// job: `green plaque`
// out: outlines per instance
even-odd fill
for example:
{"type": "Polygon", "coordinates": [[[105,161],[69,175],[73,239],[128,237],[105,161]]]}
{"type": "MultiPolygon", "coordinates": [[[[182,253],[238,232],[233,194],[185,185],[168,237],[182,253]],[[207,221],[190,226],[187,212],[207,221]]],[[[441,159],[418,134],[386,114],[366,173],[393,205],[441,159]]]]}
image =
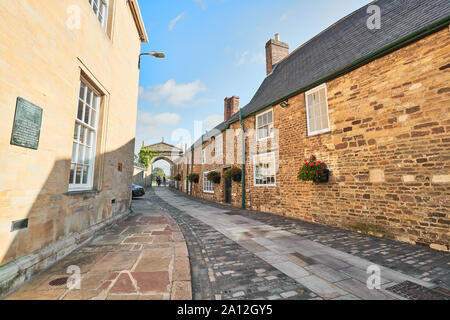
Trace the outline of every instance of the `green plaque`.
{"type": "Polygon", "coordinates": [[[18,96],[16,107],[14,122],[11,139],[11,144],[37,150],[38,148],[42,118],[43,109],[19,97],[18,96]]]}

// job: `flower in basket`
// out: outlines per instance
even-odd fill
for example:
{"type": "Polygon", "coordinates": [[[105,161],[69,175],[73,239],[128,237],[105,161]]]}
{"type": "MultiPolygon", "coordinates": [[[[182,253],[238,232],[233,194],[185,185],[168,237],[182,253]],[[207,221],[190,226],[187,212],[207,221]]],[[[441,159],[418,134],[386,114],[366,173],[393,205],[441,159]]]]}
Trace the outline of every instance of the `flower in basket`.
{"type": "Polygon", "coordinates": [[[229,169],[224,172],[223,177],[226,179],[232,179],[233,181],[240,182],[242,178],[242,169],[236,166],[233,166],[233,167],[229,169]]]}
{"type": "Polygon", "coordinates": [[[323,182],[328,182],[329,171],[326,164],[324,162],[318,161],[315,155],[311,155],[310,160],[305,160],[303,165],[298,174],[298,179],[302,181],[312,181],[316,183],[323,182]]]}
{"type": "Polygon", "coordinates": [[[182,180],[181,174],[177,174],[174,178],[175,181],[181,181],[181,178],[182,180]]]}
{"type": "Polygon", "coordinates": [[[207,174],[207,179],[212,182],[217,184],[220,183],[220,173],[216,171],[212,171],[207,174]]]}
{"type": "Polygon", "coordinates": [[[200,182],[199,181],[199,174],[193,173],[189,175],[188,176],[188,181],[196,183],[200,182]]]}

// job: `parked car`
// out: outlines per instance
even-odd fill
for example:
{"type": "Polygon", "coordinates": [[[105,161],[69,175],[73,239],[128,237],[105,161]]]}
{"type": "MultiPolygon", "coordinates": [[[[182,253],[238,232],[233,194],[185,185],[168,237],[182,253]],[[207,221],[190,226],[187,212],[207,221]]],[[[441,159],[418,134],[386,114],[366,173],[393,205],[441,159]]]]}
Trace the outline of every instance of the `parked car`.
{"type": "Polygon", "coordinates": [[[145,189],[141,186],[132,184],[132,196],[135,197],[140,197],[144,195],[145,195],[145,189]]]}

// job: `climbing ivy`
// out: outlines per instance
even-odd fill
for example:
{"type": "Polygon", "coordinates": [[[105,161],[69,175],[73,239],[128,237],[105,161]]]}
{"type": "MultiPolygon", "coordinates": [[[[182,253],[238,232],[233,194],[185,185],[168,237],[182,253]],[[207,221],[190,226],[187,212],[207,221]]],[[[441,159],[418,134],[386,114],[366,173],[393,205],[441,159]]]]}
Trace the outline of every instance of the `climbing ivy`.
{"type": "Polygon", "coordinates": [[[144,165],[146,169],[148,169],[152,159],[157,156],[162,152],[160,151],[151,150],[147,147],[142,147],[139,153],[139,162],[144,165]]]}

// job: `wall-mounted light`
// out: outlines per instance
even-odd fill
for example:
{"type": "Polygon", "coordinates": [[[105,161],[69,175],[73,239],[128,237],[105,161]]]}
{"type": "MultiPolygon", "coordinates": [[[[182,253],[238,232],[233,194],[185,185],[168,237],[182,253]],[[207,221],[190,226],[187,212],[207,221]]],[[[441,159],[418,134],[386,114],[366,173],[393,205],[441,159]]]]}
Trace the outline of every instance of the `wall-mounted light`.
{"type": "Polygon", "coordinates": [[[280,105],[282,108],[286,108],[290,106],[289,102],[288,104],[288,99],[285,100],[280,103],[280,105]]]}
{"type": "Polygon", "coordinates": [[[141,60],[141,56],[146,55],[152,56],[158,58],[165,58],[165,54],[162,52],[150,52],[148,53],[141,53],[139,56],[138,68],[140,69],[141,60]]]}

